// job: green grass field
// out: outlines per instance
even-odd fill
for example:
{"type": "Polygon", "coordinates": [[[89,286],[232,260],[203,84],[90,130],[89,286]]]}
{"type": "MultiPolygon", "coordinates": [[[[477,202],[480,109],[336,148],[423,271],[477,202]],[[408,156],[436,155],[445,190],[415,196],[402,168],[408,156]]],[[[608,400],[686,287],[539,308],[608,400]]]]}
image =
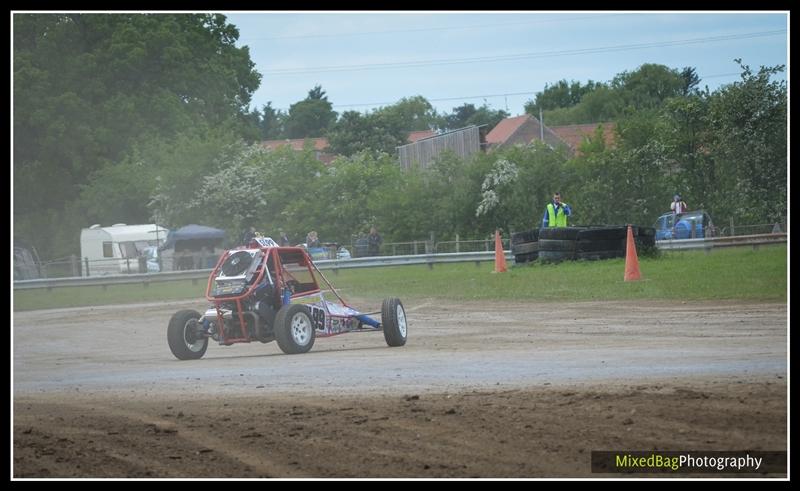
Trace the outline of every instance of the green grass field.
{"type": "MultiPolygon", "coordinates": [[[[337,275],[331,271],[323,272],[347,300],[348,296],[370,299],[379,299],[387,297],[412,298],[435,298],[465,300],[504,300],[576,301],[645,299],[787,301],[787,246],[771,245],[754,250],[750,247],[716,249],[709,253],[700,251],[666,252],[659,259],[639,258],[642,281],[624,282],[624,259],[566,262],[558,264],[538,264],[510,265],[506,273],[493,273],[493,263],[468,263],[428,266],[409,266],[340,270],[337,275]]],[[[49,308],[146,302],[166,300],[197,299],[198,303],[204,304],[205,281],[176,281],[143,285],[113,285],[106,287],[64,287],[51,290],[19,290],[14,292],[13,303],[15,311],[49,308]]]]}

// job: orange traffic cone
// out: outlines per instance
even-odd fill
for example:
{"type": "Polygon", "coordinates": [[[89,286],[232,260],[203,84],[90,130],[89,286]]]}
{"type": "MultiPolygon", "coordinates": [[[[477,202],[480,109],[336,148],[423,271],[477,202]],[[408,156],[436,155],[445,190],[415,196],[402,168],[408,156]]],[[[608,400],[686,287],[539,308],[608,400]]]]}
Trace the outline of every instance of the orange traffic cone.
{"type": "Polygon", "coordinates": [[[495,267],[494,271],[499,273],[503,272],[507,272],[505,254],[502,245],[500,234],[498,230],[496,230],[495,239],[495,267]]]}
{"type": "Polygon", "coordinates": [[[632,281],[641,279],[641,275],[639,267],[638,258],[631,225],[628,225],[627,236],[626,257],[624,281],[632,281]]]}

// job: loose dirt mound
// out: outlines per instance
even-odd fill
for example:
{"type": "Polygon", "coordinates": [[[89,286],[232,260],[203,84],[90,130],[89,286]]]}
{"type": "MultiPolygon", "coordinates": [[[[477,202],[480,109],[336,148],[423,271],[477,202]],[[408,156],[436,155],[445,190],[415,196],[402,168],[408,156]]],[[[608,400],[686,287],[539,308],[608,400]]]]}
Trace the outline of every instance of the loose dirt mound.
{"type": "Polygon", "coordinates": [[[83,398],[24,397],[15,402],[15,477],[570,477],[608,477],[589,472],[591,450],[696,450],[745,449],[784,450],[786,445],[786,390],[782,379],[771,382],[730,382],[708,383],[677,381],[612,388],[603,386],[552,386],[536,390],[474,391],[449,394],[407,394],[402,396],[332,397],[280,397],[180,400],[158,396],[143,400],[101,397],[83,398]]]}

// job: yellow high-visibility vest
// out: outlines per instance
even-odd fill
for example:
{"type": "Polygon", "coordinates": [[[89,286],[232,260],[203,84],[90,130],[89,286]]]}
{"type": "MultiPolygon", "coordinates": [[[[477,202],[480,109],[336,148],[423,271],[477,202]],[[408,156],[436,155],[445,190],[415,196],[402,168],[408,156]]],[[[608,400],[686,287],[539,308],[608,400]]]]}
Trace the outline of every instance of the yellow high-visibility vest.
{"type": "Polygon", "coordinates": [[[567,217],[564,211],[564,204],[556,210],[552,202],[547,205],[548,217],[548,227],[567,227],[567,217]]]}

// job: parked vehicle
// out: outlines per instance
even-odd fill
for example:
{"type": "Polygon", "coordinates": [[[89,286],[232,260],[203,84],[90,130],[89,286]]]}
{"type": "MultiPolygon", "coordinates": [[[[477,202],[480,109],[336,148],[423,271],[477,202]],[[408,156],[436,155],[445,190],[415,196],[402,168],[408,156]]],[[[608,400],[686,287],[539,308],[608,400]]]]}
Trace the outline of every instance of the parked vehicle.
{"type": "Polygon", "coordinates": [[[338,249],[337,254],[337,259],[351,259],[352,257],[348,249],[347,249],[343,246],[338,249]]]}
{"type": "Polygon", "coordinates": [[[168,323],[167,334],[168,345],[174,356],[181,360],[198,359],[205,354],[210,338],[222,345],[259,341],[263,343],[275,341],[284,353],[295,354],[309,352],[316,337],[325,337],[358,331],[382,331],[388,346],[403,346],[407,338],[407,318],[401,301],[396,298],[386,298],[379,312],[363,313],[348,305],[314,264],[307,251],[301,247],[280,247],[272,239],[257,237],[248,245],[223,252],[208,280],[206,298],[213,304],[202,314],[194,310],[182,310],[174,314],[168,323]],[[328,288],[323,292],[317,281],[318,276],[328,288]],[[378,313],[382,316],[380,322],[368,316],[378,313]],[[328,301],[329,296],[334,296],[337,301],[328,301]]]}
{"type": "Polygon", "coordinates": [[[687,239],[711,237],[715,235],[715,229],[710,216],[704,210],[698,210],[680,214],[666,213],[659,217],[654,225],[656,232],[655,240],[687,239]]]}
{"type": "Polygon", "coordinates": [[[146,272],[149,273],[159,272],[161,269],[159,262],[159,252],[157,246],[149,246],[141,251],[141,256],[145,259],[146,272]]]}
{"type": "Polygon", "coordinates": [[[14,281],[23,280],[37,279],[41,278],[40,260],[36,249],[32,245],[15,240],[13,247],[13,277],[14,281]]]}
{"type": "Polygon", "coordinates": [[[139,273],[139,261],[142,251],[149,246],[158,246],[166,240],[169,230],[155,224],[129,225],[121,223],[106,227],[102,227],[98,224],[82,229],[80,238],[82,270],[82,276],[90,276],[116,274],[139,273]]]}

